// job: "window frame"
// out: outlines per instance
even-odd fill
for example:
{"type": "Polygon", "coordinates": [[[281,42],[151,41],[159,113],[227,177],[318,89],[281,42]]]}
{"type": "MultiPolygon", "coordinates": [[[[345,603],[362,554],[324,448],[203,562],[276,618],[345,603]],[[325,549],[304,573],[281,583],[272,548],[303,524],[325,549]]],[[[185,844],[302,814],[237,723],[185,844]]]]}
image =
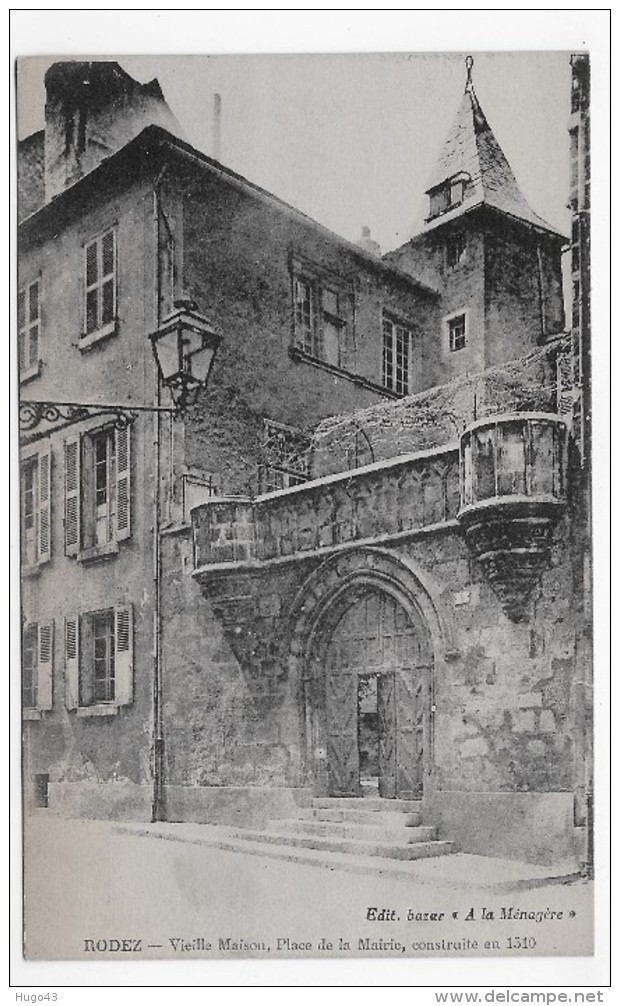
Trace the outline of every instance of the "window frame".
{"type": "Polygon", "coordinates": [[[454,311],[444,317],[443,322],[445,333],[445,353],[450,356],[456,353],[461,352],[469,347],[469,313],[467,309],[463,308],[462,309],[454,311]],[[462,345],[456,345],[453,336],[453,327],[462,317],[463,323],[462,345]]]}
{"type": "Polygon", "coordinates": [[[459,230],[451,233],[446,239],[445,252],[445,263],[448,270],[456,269],[465,259],[467,251],[467,238],[463,231],[459,230]],[[457,254],[452,254],[455,249],[457,254]]]}
{"type": "Polygon", "coordinates": [[[65,655],[65,707],[75,711],[79,717],[116,715],[122,707],[133,703],[133,664],[134,610],[131,602],[114,605],[108,605],[77,614],[68,615],[65,619],[64,651],[65,655]],[[96,640],[103,637],[95,635],[97,620],[104,626],[106,642],[106,653],[97,655],[96,640]],[[104,675],[97,675],[97,661],[103,659],[107,664],[104,675]],[[97,681],[104,683],[104,694],[97,691],[97,681]]]}
{"type": "Polygon", "coordinates": [[[264,495],[303,484],[310,480],[310,464],[308,454],[310,447],[310,439],[301,429],[274,421],[264,417],[263,422],[264,439],[261,446],[262,456],[259,468],[259,482],[260,494],[264,495]],[[291,439],[296,438],[300,440],[307,439],[308,443],[306,450],[305,473],[293,465],[276,464],[268,458],[267,453],[270,437],[280,435],[285,439],[288,435],[291,439]]]}
{"type": "Polygon", "coordinates": [[[37,572],[42,565],[51,560],[52,455],[49,440],[44,440],[36,446],[24,451],[20,458],[19,486],[20,492],[20,557],[23,575],[28,575],[37,572]],[[24,479],[27,468],[33,469],[34,473],[32,490],[33,518],[32,542],[33,554],[29,556],[26,545],[26,515],[25,508],[26,496],[24,479]]]}
{"type": "Polygon", "coordinates": [[[382,311],[382,386],[397,394],[404,396],[412,393],[413,371],[414,326],[387,310],[382,311]],[[407,347],[405,354],[399,354],[406,357],[406,380],[404,376],[404,368],[401,363],[400,370],[401,374],[400,382],[398,376],[399,368],[398,364],[399,348],[399,332],[407,335],[405,343],[407,347]],[[391,344],[388,348],[386,338],[386,325],[392,326],[391,344]],[[388,380],[388,369],[391,369],[391,376],[388,380]]]}
{"type": "Polygon", "coordinates": [[[80,349],[88,349],[94,344],[111,335],[116,334],[118,326],[118,297],[119,277],[118,224],[114,223],[82,243],[82,287],[83,291],[81,333],[78,343],[80,349]],[[104,240],[112,235],[112,269],[105,272],[104,261],[104,240]],[[104,317],[104,289],[111,281],[112,303],[111,317],[104,317]],[[96,279],[89,283],[89,249],[96,247],[96,279]],[[89,296],[96,292],[96,325],[89,327],[89,296]]]}
{"type": "Polygon", "coordinates": [[[120,542],[131,537],[132,490],[131,483],[131,425],[119,427],[113,423],[106,423],[71,435],[64,440],[64,553],[84,562],[118,555],[120,542]],[[97,443],[106,440],[106,489],[105,513],[98,514],[97,497],[97,443]],[[104,520],[107,527],[105,535],[99,536],[98,530],[104,520]]]}
{"type": "Polygon", "coordinates": [[[310,263],[296,259],[291,262],[292,306],[292,347],[335,369],[345,370],[348,345],[353,336],[355,317],[355,289],[353,279],[332,274],[316,268],[310,263]],[[308,290],[309,322],[304,324],[299,306],[301,302],[298,293],[299,285],[304,285],[308,290]],[[329,328],[335,330],[337,338],[337,359],[329,358],[326,352],[326,335],[329,328]],[[334,296],[336,312],[324,303],[329,295],[334,296]]]}
{"type": "Polygon", "coordinates": [[[18,321],[18,356],[19,382],[23,383],[39,375],[41,367],[42,291],[41,274],[18,290],[18,301],[17,305],[18,321]],[[36,300],[37,312],[35,317],[31,318],[31,292],[35,287],[37,291],[36,300]],[[32,338],[32,332],[36,328],[36,358],[31,358],[32,338]],[[23,296],[24,304],[23,322],[20,321],[20,300],[23,296]],[[27,353],[22,354],[22,344],[26,347],[27,353]],[[25,362],[22,367],[22,358],[25,362]]]}
{"type": "Polygon", "coordinates": [[[43,713],[52,709],[53,705],[54,628],[53,620],[48,622],[29,622],[23,624],[21,637],[22,651],[21,655],[22,683],[21,693],[22,701],[22,719],[40,719],[43,713]],[[34,640],[34,645],[29,646],[29,651],[32,655],[31,680],[31,702],[26,702],[25,685],[25,670],[26,638],[29,634],[34,640]]]}

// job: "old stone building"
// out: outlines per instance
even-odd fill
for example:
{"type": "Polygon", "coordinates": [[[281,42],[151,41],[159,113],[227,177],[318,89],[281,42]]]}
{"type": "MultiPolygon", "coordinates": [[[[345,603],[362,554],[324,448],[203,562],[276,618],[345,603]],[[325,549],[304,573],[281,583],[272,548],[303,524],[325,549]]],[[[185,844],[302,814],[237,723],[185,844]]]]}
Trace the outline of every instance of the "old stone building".
{"type": "MultiPolygon", "coordinates": [[[[19,309],[22,475],[24,773],[27,801],[54,813],[197,821],[243,827],[255,838],[407,858],[464,850],[544,861],[587,861],[590,746],[588,663],[588,474],[581,431],[588,413],[585,339],[589,338],[587,293],[578,291],[572,331],[565,331],[561,256],[568,239],[540,218],[526,202],[473,89],[471,74],[429,187],[428,212],[412,240],[382,258],[368,234],[355,246],[184,142],[157,84],[138,85],[114,63],[56,64],[47,74],[46,128],[20,146],[19,309]],[[169,393],[158,377],[148,336],[174,324],[207,325],[224,336],[207,386],[183,416],[172,415],[169,393]]],[[[571,138],[581,186],[587,177],[586,73],[580,64],[573,69],[584,96],[573,110],[571,138]]],[[[586,204],[573,192],[573,281],[587,268],[586,204]]]]}

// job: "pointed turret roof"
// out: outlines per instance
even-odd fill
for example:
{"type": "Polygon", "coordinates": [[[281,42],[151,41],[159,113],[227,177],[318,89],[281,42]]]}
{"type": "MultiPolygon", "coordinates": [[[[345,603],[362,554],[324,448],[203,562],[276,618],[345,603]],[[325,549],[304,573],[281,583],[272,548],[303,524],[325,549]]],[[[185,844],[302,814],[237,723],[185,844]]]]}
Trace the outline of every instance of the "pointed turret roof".
{"type": "Polygon", "coordinates": [[[466,86],[458,112],[438,158],[427,190],[429,194],[455,178],[466,179],[462,202],[424,221],[415,233],[425,232],[482,204],[486,205],[558,236],[564,236],[532,210],[520,189],[509,163],[494,134],[476,95],[471,77],[472,57],[468,57],[466,63],[468,72],[466,86]]]}

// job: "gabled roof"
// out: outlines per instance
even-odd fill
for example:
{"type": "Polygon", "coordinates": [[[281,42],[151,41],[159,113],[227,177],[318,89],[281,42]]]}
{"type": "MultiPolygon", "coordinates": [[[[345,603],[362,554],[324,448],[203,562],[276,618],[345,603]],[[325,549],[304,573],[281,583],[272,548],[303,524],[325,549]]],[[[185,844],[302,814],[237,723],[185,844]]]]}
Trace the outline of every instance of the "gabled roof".
{"type": "Polygon", "coordinates": [[[476,96],[469,75],[467,83],[458,111],[435,166],[427,192],[434,190],[456,176],[467,175],[469,180],[463,202],[447,211],[425,222],[416,229],[416,233],[424,233],[471,210],[476,206],[485,205],[538,228],[563,238],[562,234],[532,210],[522,193],[508,161],[496,138],[476,96]]]}
{"type": "Polygon", "coordinates": [[[62,221],[69,212],[83,212],[92,206],[93,195],[101,195],[107,185],[129,184],[135,177],[152,169],[153,160],[160,155],[178,155],[213,177],[219,178],[278,211],[302,222],[349,251],[373,270],[415,289],[426,297],[437,298],[438,289],[400,269],[397,265],[378,257],[339,235],[285,201],[188,144],[159,125],[149,125],[139,134],[118,150],[102,160],[97,166],[51,200],[35,210],[20,223],[18,234],[23,246],[62,226],[62,221]]]}

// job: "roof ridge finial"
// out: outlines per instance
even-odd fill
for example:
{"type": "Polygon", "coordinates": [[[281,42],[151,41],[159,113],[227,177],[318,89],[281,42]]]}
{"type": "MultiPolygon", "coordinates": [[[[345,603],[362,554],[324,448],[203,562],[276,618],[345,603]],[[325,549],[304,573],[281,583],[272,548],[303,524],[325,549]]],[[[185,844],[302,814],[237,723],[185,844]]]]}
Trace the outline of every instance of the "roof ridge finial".
{"type": "Polygon", "coordinates": [[[473,93],[474,92],[472,76],[472,69],[474,64],[474,60],[473,56],[469,55],[465,58],[465,63],[467,71],[465,90],[467,92],[473,93]]]}

